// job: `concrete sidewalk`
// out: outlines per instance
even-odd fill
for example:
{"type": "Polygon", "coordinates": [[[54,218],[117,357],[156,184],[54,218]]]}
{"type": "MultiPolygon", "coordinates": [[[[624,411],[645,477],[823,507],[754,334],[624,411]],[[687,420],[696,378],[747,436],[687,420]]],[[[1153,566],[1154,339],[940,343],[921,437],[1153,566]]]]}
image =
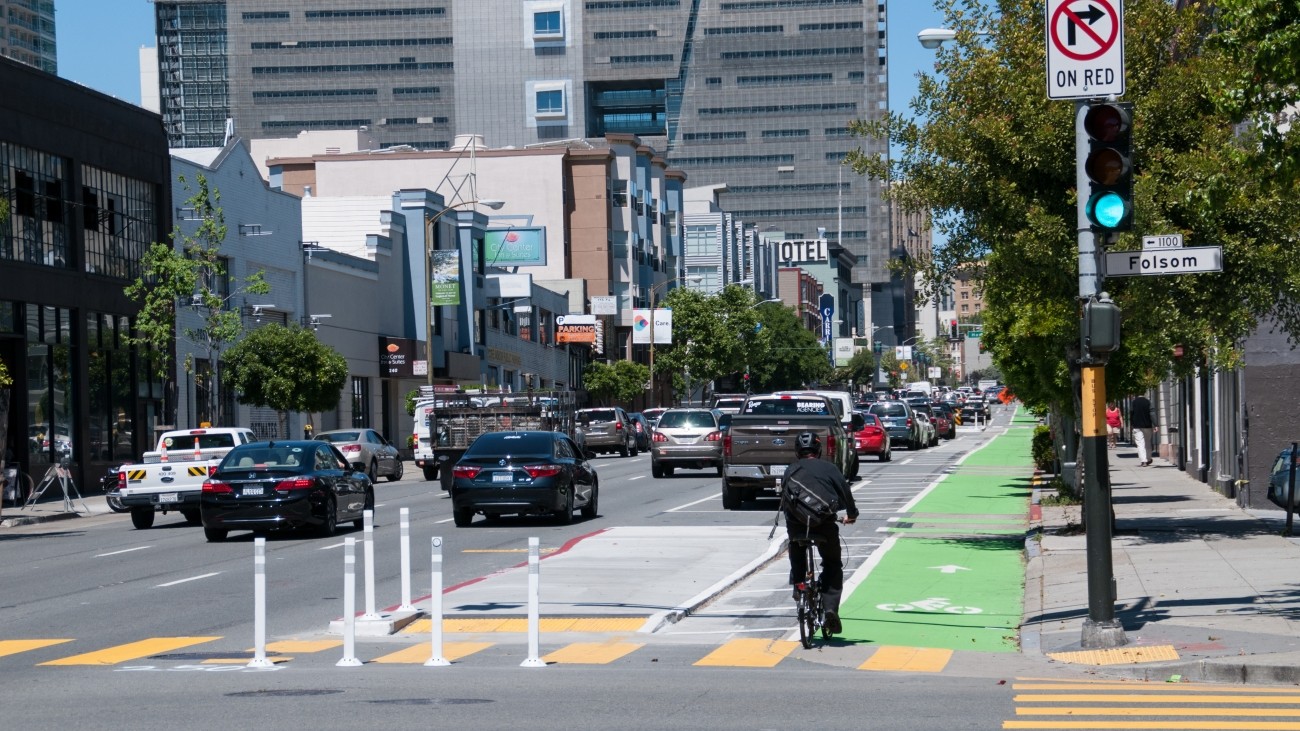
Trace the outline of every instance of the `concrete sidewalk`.
{"type": "MultiPolygon", "coordinates": [[[[1109,452],[1113,503],[1116,519],[1112,553],[1117,591],[1116,615],[1123,625],[1128,645],[1111,651],[1081,651],[1082,624],[1089,611],[1085,536],[1080,527],[1081,507],[1042,506],[1041,535],[1029,541],[1022,647],[1025,654],[1041,654],[1052,661],[1096,665],[1098,673],[1164,681],[1176,675],[1188,681],[1300,684],[1300,546],[1280,534],[1277,524],[1253,515],[1158,457],[1150,467],[1139,467],[1135,448],[1123,445],[1109,452]]],[[[1049,493],[1040,488],[1034,500],[1049,493]]]]}
{"type": "Polygon", "coordinates": [[[59,499],[50,501],[46,500],[31,506],[14,506],[6,503],[0,510],[0,528],[7,528],[53,521],[106,514],[111,512],[103,495],[91,495],[84,498],[71,500],[71,505],[62,499],[61,493],[59,499]]]}

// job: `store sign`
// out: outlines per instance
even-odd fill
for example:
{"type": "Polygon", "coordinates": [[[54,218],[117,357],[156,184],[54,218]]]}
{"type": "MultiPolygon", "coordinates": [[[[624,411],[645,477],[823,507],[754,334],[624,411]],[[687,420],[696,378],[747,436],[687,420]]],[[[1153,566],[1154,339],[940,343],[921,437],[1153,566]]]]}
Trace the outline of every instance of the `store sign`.
{"type": "Polygon", "coordinates": [[[822,239],[814,240],[793,240],[776,242],[778,246],[778,259],[783,262],[791,263],[814,262],[825,262],[829,261],[827,241],[822,239]]]}
{"type": "MultiPolygon", "coordinates": [[[[381,377],[409,377],[426,374],[428,370],[422,370],[418,375],[415,371],[415,355],[419,344],[414,340],[404,338],[382,337],[378,338],[379,348],[379,364],[381,377]]],[[[422,358],[419,362],[424,365],[422,358]]]]}
{"type": "Polygon", "coordinates": [[[556,319],[556,344],[595,344],[597,335],[596,331],[597,325],[595,315],[558,315],[556,319]]]}

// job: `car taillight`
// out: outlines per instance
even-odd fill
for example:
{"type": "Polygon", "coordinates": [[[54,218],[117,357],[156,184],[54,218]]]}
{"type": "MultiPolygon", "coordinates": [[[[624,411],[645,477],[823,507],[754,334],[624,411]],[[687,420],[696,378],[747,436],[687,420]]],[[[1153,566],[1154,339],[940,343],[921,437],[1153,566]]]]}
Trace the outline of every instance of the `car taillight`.
{"type": "Polygon", "coordinates": [[[828,456],[833,458],[836,453],[836,437],[833,435],[828,435],[826,442],[826,452],[828,456]]]}
{"type": "Polygon", "coordinates": [[[668,442],[668,437],[661,432],[655,431],[652,435],[652,442],[668,442]]]}
{"type": "Polygon", "coordinates": [[[906,421],[906,426],[910,428],[913,424],[913,420],[909,417],[906,421]]]}
{"type": "Polygon", "coordinates": [[[418,433],[414,433],[411,438],[411,442],[414,446],[419,444],[419,437],[418,433]]]}
{"type": "Polygon", "coordinates": [[[615,430],[620,432],[623,428],[623,424],[620,422],[616,422],[615,425],[615,430]]]}
{"type": "Polygon", "coordinates": [[[216,465],[209,465],[208,470],[208,476],[211,477],[215,475],[217,467],[216,465]]]}
{"type": "Polygon", "coordinates": [[[121,471],[117,473],[117,489],[121,490],[127,487],[127,477],[125,471],[121,471]]]}
{"type": "Polygon", "coordinates": [[[478,466],[468,465],[456,465],[453,469],[453,475],[460,478],[473,479],[480,473],[482,468],[478,466]]]}
{"type": "Polygon", "coordinates": [[[348,454],[357,453],[361,453],[361,447],[356,444],[350,444],[348,445],[344,445],[341,449],[342,452],[348,454]]]}
{"type": "Polygon", "coordinates": [[[724,456],[730,457],[732,454],[732,442],[731,437],[729,434],[723,437],[723,448],[724,456]]]}
{"type": "Polygon", "coordinates": [[[723,436],[721,431],[715,431],[710,433],[704,437],[704,441],[709,442],[722,440],[723,436]]]}
{"type": "Polygon", "coordinates": [[[301,477],[281,481],[276,484],[275,490],[281,492],[314,488],[315,482],[314,478],[306,477],[301,477]]]}
{"type": "Polygon", "coordinates": [[[548,477],[553,477],[561,472],[561,467],[557,465],[528,465],[523,467],[531,478],[548,477]]]}
{"type": "Polygon", "coordinates": [[[210,494],[227,493],[233,493],[233,489],[229,484],[213,480],[206,480],[202,485],[201,492],[210,494]]]}

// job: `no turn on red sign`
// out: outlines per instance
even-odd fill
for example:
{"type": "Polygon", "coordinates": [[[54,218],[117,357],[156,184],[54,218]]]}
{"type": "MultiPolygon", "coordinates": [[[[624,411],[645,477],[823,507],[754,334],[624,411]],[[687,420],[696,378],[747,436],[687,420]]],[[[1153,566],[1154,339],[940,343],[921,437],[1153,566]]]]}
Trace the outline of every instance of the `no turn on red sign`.
{"type": "Polygon", "coordinates": [[[1049,0],[1046,4],[1047,88],[1049,99],[1078,99],[1123,96],[1125,89],[1123,34],[1123,0],[1049,0]]]}

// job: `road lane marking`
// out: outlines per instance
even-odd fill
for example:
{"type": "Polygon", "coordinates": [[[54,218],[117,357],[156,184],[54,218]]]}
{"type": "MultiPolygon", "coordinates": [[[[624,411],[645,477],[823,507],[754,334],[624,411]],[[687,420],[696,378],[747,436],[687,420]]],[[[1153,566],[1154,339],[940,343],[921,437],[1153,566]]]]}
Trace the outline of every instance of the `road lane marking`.
{"type": "Polygon", "coordinates": [[[749,667],[774,667],[798,647],[800,643],[792,641],[743,638],[729,641],[693,664],[697,666],[749,667]]]}
{"type": "Polygon", "coordinates": [[[126,549],[94,555],[94,557],[104,557],[117,555],[150,548],[152,547],[148,545],[126,549]]]}
{"type": "Polygon", "coordinates": [[[38,664],[48,666],[110,665],[146,657],[216,640],[223,639],[217,635],[207,637],[173,637],[153,638],[111,647],[100,650],[67,657],[38,664]]]}
{"type": "Polygon", "coordinates": [[[913,462],[915,458],[909,458],[904,460],[899,464],[902,465],[907,465],[913,462]]]}
{"type": "MultiPolygon", "coordinates": [[[[693,501],[677,507],[668,509],[664,512],[674,512],[681,511],[685,509],[702,503],[716,500],[720,498],[720,493],[716,493],[712,495],[695,501],[693,501]]],[[[706,511],[709,512],[717,512],[715,511],[706,511]]]]}
{"type": "MultiPolygon", "coordinates": [[[[1176,701],[1167,694],[1129,694],[1117,695],[1113,693],[1062,693],[1056,694],[1017,695],[1013,698],[1013,702],[1094,702],[1121,701],[1127,703],[1170,703],[1176,701]]],[[[1181,696],[1176,699],[1177,703],[1218,704],[1240,703],[1245,704],[1293,704],[1300,703],[1300,696],[1196,695],[1198,696],[1181,696]]]]}
{"type": "Polygon", "coordinates": [[[578,664],[599,665],[608,664],[625,656],[643,647],[645,643],[637,643],[616,641],[605,643],[574,643],[541,657],[543,661],[564,664],[578,664]]]}
{"type": "Polygon", "coordinates": [[[0,640],[0,657],[16,654],[55,645],[73,641],[72,639],[42,639],[40,640],[0,640]]]}
{"type": "Polygon", "coordinates": [[[185,583],[219,575],[222,572],[213,572],[209,573],[187,578],[161,584],[155,586],[155,588],[162,588],[169,587],[185,583]]]}
{"type": "Polygon", "coordinates": [[[640,476],[636,476],[628,478],[627,481],[632,481],[636,480],[643,479],[647,476],[643,475],[638,475],[640,476]]]}
{"type": "Polygon", "coordinates": [[[940,672],[946,667],[954,651],[946,649],[892,646],[882,646],[868,660],[857,668],[863,670],[897,672],[940,672]]]}
{"type": "MultiPolygon", "coordinates": [[[[431,658],[432,647],[427,643],[422,643],[376,658],[370,662],[380,664],[423,664],[431,658]]],[[[445,642],[443,646],[443,658],[453,662],[491,647],[494,643],[482,642],[445,642]]]]}

